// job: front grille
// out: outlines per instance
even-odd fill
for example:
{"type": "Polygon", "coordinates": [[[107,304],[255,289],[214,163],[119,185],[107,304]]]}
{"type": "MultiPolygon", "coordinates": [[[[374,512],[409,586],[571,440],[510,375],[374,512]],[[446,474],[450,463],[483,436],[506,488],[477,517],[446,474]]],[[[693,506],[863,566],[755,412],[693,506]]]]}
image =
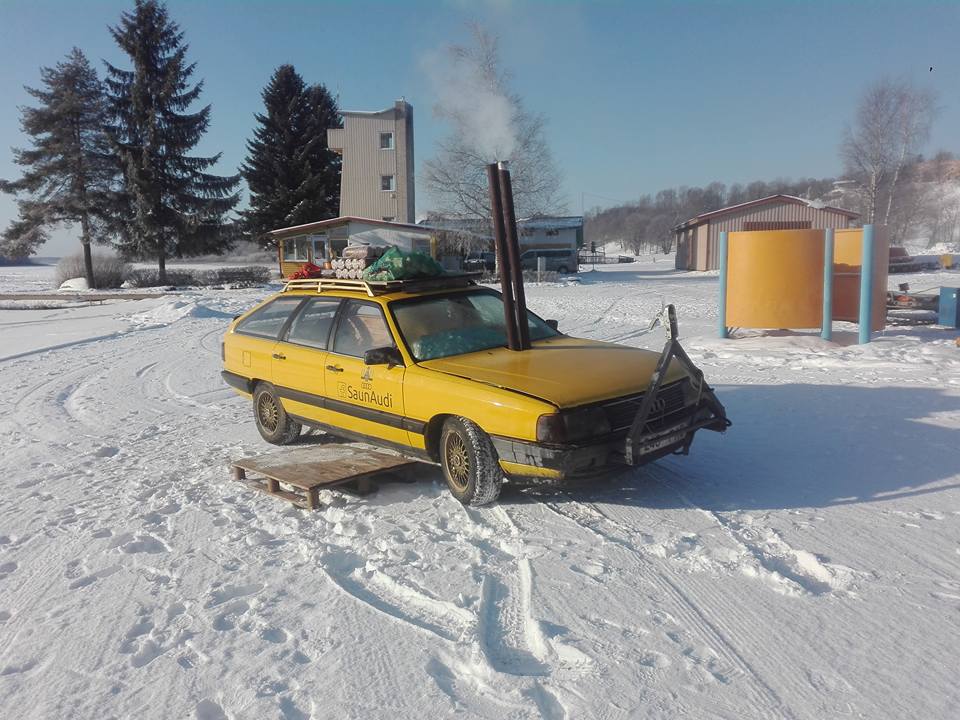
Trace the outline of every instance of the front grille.
{"type": "MultiPolygon", "coordinates": [[[[661,427],[665,427],[681,419],[684,408],[684,391],[683,386],[686,381],[682,380],[660,388],[646,424],[650,430],[656,430],[661,427]]],[[[644,395],[640,394],[616,399],[603,405],[612,431],[621,431],[630,428],[641,405],[644,395]]]]}

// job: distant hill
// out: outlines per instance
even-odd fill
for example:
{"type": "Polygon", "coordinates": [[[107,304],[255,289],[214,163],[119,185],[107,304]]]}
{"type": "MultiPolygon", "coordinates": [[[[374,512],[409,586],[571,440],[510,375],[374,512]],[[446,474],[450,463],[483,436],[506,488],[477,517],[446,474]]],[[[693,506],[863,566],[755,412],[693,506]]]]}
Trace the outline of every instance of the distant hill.
{"type": "Polygon", "coordinates": [[[720,182],[714,182],[704,187],[681,187],[662,190],[655,194],[641,196],[636,202],[619,205],[605,209],[597,209],[586,214],[584,234],[586,244],[595,243],[599,246],[618,242],[622,248],[637,253],[653,251],[671,252],[673,240],[672,228],[685,221],[702,213],[776,194],[787,194],[811,200],[823,198],[835,188],[834,178],[817,179],[807,178],[794,181],[784,179],[752,182],[746,185],[738,183],[728,186],[720,182]]]}

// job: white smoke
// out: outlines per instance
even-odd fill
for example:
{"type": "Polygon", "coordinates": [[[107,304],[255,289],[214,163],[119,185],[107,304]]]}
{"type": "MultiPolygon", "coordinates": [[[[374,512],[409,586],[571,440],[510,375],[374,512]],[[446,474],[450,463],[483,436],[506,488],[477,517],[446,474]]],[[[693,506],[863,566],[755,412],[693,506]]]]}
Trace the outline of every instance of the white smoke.
{"type": "Polygon", "coordinates": [[[484,44],[482,39],[479,48],[450,47],[430,53],[424,57],[423,64],[430,77],[436,96],[434,114],[450,121],[456,134],[481,154],[484,162],[509,159],[518,143],[514,130],[517,111],[516,103],[504,90],[496,66],[496,46],[484,44]]]}

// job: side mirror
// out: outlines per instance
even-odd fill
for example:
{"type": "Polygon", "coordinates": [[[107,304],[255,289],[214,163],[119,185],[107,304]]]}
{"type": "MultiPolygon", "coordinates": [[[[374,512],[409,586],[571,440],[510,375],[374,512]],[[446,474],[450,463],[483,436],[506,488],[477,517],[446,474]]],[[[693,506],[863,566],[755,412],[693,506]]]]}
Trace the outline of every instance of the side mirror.
{"type": "Polygon", "coordinates": [[[403,359],[399,351],[396,347],[389,346],[385,347],[375,348],[365,351],[363,358],[364,364],[369,366],[373,365],[404,366],[403,359]]]}
{"type": "Polygon", "coordinates": [[[558,321],[554,319],[546,319],[545,322],[547,326],[556,331],[560,331],[558,329],[558,321]]]}

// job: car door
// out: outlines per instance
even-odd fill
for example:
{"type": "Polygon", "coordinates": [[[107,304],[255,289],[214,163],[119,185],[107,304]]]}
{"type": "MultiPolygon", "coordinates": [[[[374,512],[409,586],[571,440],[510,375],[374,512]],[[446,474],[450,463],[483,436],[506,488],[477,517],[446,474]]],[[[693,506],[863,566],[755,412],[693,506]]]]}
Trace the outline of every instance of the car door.
{"type": "Polygon", "coordinates": [[[278,341],[292,314],[304,299],[303,295],[277,298],[261,306],[238,322],[234,330],[237,340],[231,344],[231,353],[236,353],[240,357],[226,357],[228,367],[238,367],[244,376],[253,380],[266,380],[274,383],[274,356],[277,352],[278,341]]]}
{"type": "Polygon", "coordinates": [[[334,297],[314,297],[305,302],[292,319],[274,354],[274,382],[281,397],[285,409],[293,415],[320,422],[328,422],[325,406],[325,361],[329,339],[341,300],[334,297]]]}
{"type": "Polygon", "coordinates": [[[404,411],[402,387],[405,367],[384,365],[368,366],[364,364],[363,355],[367,350],[396,345],[380,305],[374,302],[350,299],[343,301],[325,363],[327,409],[331,411],[330,423],[351,431],[393,443],[408,445],[408,438],[403,422],[404,411]]]}

